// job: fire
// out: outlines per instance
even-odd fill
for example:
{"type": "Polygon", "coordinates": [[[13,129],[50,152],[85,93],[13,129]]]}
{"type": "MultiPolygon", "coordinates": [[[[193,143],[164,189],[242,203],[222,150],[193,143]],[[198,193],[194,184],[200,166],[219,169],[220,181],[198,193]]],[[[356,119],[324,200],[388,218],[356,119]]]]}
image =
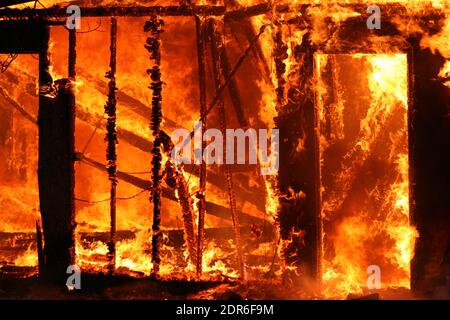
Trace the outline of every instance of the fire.
{"type": "MultiPolygon", "coordinates": [[[[410,225],[409,212],[409,193],[407,131],[408,87],[406,55],[400,54],[363,55],[359,54],[339,57],[318,56],[318,65],[322,68],[333,59],[337,59],[344,65],[351,61],[363,69],[360,81],[366,81],[355,89],[362,93],[361,98],[353,98],[359,103],[369,103],[367,110],[353,111],[361,119],[354,125],[347,116],[349,105],[356,109],[359,104],[351,104],[346,98],[352,85],[344,81],[335,87],[342,91],[336,98],[345,100],[341,103],[335,101],[334,106],[343,106],[344,134],[327,138],[324,131],[322,144],[323,174],[330,175],[327,163],[332,160],[324,153],[341,140],[350,142],[348,137],[351,124],[358,134],[354,137],[353,146],[343,154],[340,171],[332,172],[332,184],[326,181],[323,187],[323,217],[325,221],[325,247],[323,280],[326,295],[334,296],[366,290],[367,268],[371,265],[379,265],[386,275],[383,279],[382,287],[409,287],[410,271],[409,265],[413,255],[415,239],[417,235],[415,228],[410,225]],[[379,171],[378,161],[384,162],[386,166],[391,166],[392,177],[387,176],[379,171]],[[355,190],[355,184],[364,190],[363,194],[355,190]],[[360,174],[365,166],[368,173],[360,174]],[[380,143],[384,144],[382,150],[380,143]],[[354,199],[359,199],[357,204],[354,199]],[[333,185],[334,190],[329,189],[333,185]]],[[[340,77],[348,72],[343,67],[339,67],[333,72],[338,72],[340,77]]],[[[326,120],[327,106],[321,108],[322,121],[326,120]]]]}
{"type": "MultiPolygon", "coordinates": [[[[36,96],[26,96],[22,95],[20,99],[13,99],[20,95],[21,90],[5,81],[13,75],[5,71],[5,74],[0,74],[2,86],[0,92],[0,116],[2,120],[0,136],[0,152],[2,156],[0,174],[0,207],[2,212],[0,222],[0,267],[13,265],[18,266],[34,267],[38,265],[36,235],[36,222],[40,220],[38,186],[36,172],[38,156],[37,151],[37,126],[31,122],[37,118],[37,101],[36,96]],[[24,110],[30,114],[28,120],[24,118],[21,112],[11,106],[11,101],[16,101],[20,104],[24,104],[28,107],[24,110]]],[[[13,60],[10,66],[19,64],[24,66],[23,72],[37,72],[37,62],[29,55],[22,55],[13,60]]],[[[35,94],[37,85],[32,85],[27,89],[35,94]]]]}
{"type": "MultiPolygon", "coordinates": [[[[341,298],[350,293],[367,292],[367,268],[375,264],[382,269],[382,288],[410,288],[410,266],[418,233],[410,219],[410,188],[408,144],[409,80],[408,59],[403,41],[399,46],[397,40],[419,35],[419,46],[448,59],[436,77],[450,88],[450,16],[448,1],[399,0],[394,2],[409,14],[391,19],[401,35],[386,36],[383,41],[370,42],[375,32],[368,33],[368,43],[350,44],[340,38],[339,27],[350,21],[365,17],[349,4],[373,4],[363,0],[334,1],[274,1],[268,13],[249,18],[246,39],[233,38],[226,26],[220,25],[232,67],[252,39],[248,34],[267,27],[242,68],[235,77],[247,123],[256,128],[276,128],[285,109],[298,108],[302,113],[306,99],[314,100],[314,110],[317,114],[318,161],[320,186],[320,219],[323,224],[319,237],[323,241],[320,255],[322,293],[325,298],[341,298]],[[433,9],[442,14],[442,27],[437,32],[414,21],[414,15],[428,14],[433,9]],[[311,48],[312,66],[304,65],[305,48],[311,48]],[[292,11],[276,12],[277,4],[284,4],[292,11]],[[302,81],[309,69],[313,73],[307,83],[302,81]],[[346,44],[352,48],[347,54],[344,49],[346,44]],[[301,11],[305,3],[312,5],[301,11]]],[[[118,17],[117,117],[118,139],[117,239],[115,273],[149,277],[153,268],[152,255],[151,151],[153,138],[150,128],[152,96],[146,71],[151,66],[144,45],[146,37],[142,29],[146,18],[118,17]]],[[[76,120],[76,149],[81,158],[76,163],[76,261],[87,272],[107,272],[108,260],[110,183],[105,170],[105,110],[109,48],[108,19],[86,17],[77,35],[76,120]]],[[[0,208],[5,212],[0,219],[0,246],[11,243],[21,251],[13,255],[0,255],[0,265],[37,266],[36,221],[40,220],[36,169],[38,148],[36,119],[37,115],[37,60],[31,56],[17,58],[0,80],[0,86],[32,116],[31,122],[22,119],[16,110],[12,115],[10,162],[1,164],[15,169],[14,173],[0,171],[0,175],[7,183],[0,184],[0,208]],[[24,163],[24,137],[30,162],[24,163]]],[[[254,167],[232,170],[238,211],[247,221],[241,226],[246,267],[254,280],[274,270],[276,275],[292,270],[299,275],[301,267],[286,263],[289,245],[302,241],[308,225],[289,232],[290,239],[281,239],[280,198],[310,200],[314,194],[290,188],[281,193],[280,176],[257,176],[259,163],[254,167]],[[263,227],[274,228],[273,238],[261,240],[265,236],[263,227]]],[[[196,32],[192,17],[163,17],[165,23],[162,44],[163,114],[162,129],[166,135],[179,128],[192,129],[199,116],[198,68],[196,64],[196,32]]],[[[235,261],[236,245],[225,233],[233,228],[223,167],[208,167],[205,196],[208,203],[205,227],[207,231],[203,254],[203,280],[240,277],[235,261]]],[[[163,183],[161,267],[159,277],[197,279],[195,265],[188,253],[178,191],[163,183]]],[[[64,78],[67,72],[67,29],[55,25],[51,30],[52,76],[54,80],[64,78]]],[[[198,224],[197,196],[200,191],[199,166],[187,166],[179,169],[187,185],[186,192],[193,202],[194,232],[198,224]]],[[[314,150],[308,144],[312,134],[299,125],[295,145],[288,157],[300,157],[314,150]]],[[[230,102],[234,98],[227,94],[224,99],[227,128],[242,126],[230,102]]],[[[211,101],[216,93],[211,68],[207,64],[207,101],[211,101]]],[[[207,126],[217,127],[223,117],[214,109],[208,117],[207,126]]],[[[251,6],[259,1],[239,1],[240,6],[251,6]]],[[[47,6],[68,3],[64,1],[46,1],[47,6]]],[[[102,5],[117,5],[117,1],[103,1],[102,5]]],[[[380,0],[377,4],[392,4],[390,0],[380,0]]],[[[163,167],[169,156],[163,153],[163,167]]],[[[134,5],[134,1],[128,0],[123,5],[134,5]]],[[[85,6],[94,6],[93,2],[87,1],[85,6]]]]}

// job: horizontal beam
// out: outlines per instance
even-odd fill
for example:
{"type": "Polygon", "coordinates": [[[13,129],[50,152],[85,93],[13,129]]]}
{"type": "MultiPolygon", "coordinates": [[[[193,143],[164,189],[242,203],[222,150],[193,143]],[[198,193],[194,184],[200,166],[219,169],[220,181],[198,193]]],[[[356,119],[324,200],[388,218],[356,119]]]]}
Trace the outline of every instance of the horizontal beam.
{"type": "MultiPolygon", "coordinates": [[[[44,23],[35,21],[0,21],[0,53],[7,53],[5,54],[14,53],[37,53],[42,50],[42,40],[45,36],[46,29],[44,23]]],[[[1,13],[5,10],[0,10],[1,13]]]]}
{"type": "MultiPolygon", "coordinates": [[[[152,14],[157,14],[161,16],[192,16],[196,15],[205,16],[223,16],[226,21],[238,20],[268,13],[289,13],[303,15],[308,7],[314,7],[327,9],[329,6],[320,4],[298,3],[294,5],[285,4],[275,5],[267,2],[231,10],[227,10],[226,6],[214,5],[206,5],[188,6],[186,5],[174,6],[105,6],[81,7],[81,15],[87,17],[101,17],[114,16],[119,17],[123,16],[127,17],[148,16],[152,14]]],[[[0,9],[0,18],[22,18],[35,17],[46,18],[51,17],[56,18],[67,17],[66,7],[49,7],[51,8],[37,9],[32,8],[16,9],[8,8],[0,9]]],[[[389,15],[410,15],[411,13],[407,6],[392,0],[392,3],[386,3],[379,5],[382,12],[389,12],[389,15]]],[[[336,12],[342,9],[351,9],[366,16],[368,4],[342,4],[336,9],[331,8],[329,12],[336,12]]],[[[439,9],[432,10],[431,1],[427,15],[432,11],[439,12],[439,9]]],[[[18,0],[6,0],[9,1],[20,1],[18,0]]]]}
{"type": "MultiPolygon", "coordinates": [[[[225,6],[214,6],[208,5],[188,6],[184,5],[176,6],[103,6],[81,7],[81,15],[87,17],[106,17],[111,16],[122,17],[120,16],[135,17],[148,16],[152,14],[157,14],[161,16],[191,16],[195,15],[208,16],[224,16],[225,20],[237,20],[255,16],[271,12],[280,13],[300,13],[307,8],[315,5],[307,4],[303,4],[291,5],[285,4],[273,6],[271,3],[262,3],[255,5],[228,11],[225,6]]],[[[38,9],[29,8],[19,9],[15,9],[7,8],[0,10],[0,17],[8,17],[12,18],[17,17],[26,17],[35,16],[46,17],[50,16],[55,17],[64,17],[69,15],[66,11],[67,7],[50,7],[52,8],[38,9]]],[[[344,4],[339,7],[347,8],[351,8],[366,15],[367,5],[355,4],[344,4]]],[[[379,5],[381,7],[392,10],[402,9],[406,13],[406,7],[395,3],[379,5]]]]}
{"type": "MultiPolygon", "coordinates": [[[[221,16],[225,14],[226,7],[222,6],[210,6],[206,5],[192,6],[181,5],[179,6],[107,6],[85,7],[81,7],[81,17],[107,17],[111,16],[122,17],[130,17],[149,16],[153,14],[157,14],[161,16],[192,16],[196,15],[207,16],[221,16]]],[[[52,8],[38,9],[29,8],[19,9],[13,9],[7,8],[0,10],[0,18],[6,17],[13,18],[26,18],[31,16],[46,17],[66,17],[70,15],[66,11],[68,7],[50,7],[52,8]]]]}
{"type": "Polygon", "coordinates": [[[35,2],[32,0],[2,0],[0,3],[0,8],[1,8],[14,5],[21,4],[29,2],[35,2]]]}
{"type": "MultiPolygon", "coordinates": [[[[296,14],[298,18],[307,22],[310,18],[307,13],[307,8],[316,8],[325,11],[329,11],[330,15],[343,10],[351,10],[360,14],[365,17],[368,17],[367,9],[371,3],[362,4],[360,3],[343,3],[336,7],[332,7],[336,4],[329,5],[325,4],[297,3],[293,5],[285,4],[272,5],[271,3],[259,3],[259,4],[243,7],[233,10],[227,11],[224,15],[225,22],[243,19],[268,13],[284,14],[288,13],[292,14],[296,14]]],[[[443,15],[444,11],[432,7],[432,1],[424,1],[421,5],[428,8],[426,15],[422,12],[412,12],[408,6],[394,0],[390,3],[379,4],[378,6],[383,13],[388,13],[389,17],[397,15],[404,16],[411,16],[428,17],[435,14],[443,15]]],[[[297,19],[293,19],[294,23],[299,20],[297,19]]]]}

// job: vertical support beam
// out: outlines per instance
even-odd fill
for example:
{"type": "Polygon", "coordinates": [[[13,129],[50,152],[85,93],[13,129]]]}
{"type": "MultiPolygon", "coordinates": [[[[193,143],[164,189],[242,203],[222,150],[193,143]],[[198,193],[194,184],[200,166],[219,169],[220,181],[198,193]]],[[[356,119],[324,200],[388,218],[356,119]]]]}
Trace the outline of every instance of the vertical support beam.
{"type": "Polygon", "coordinates": [[[106,155],[107,164],[106,168],[108,173],[108,177],[110,181],[110,240],[108,244],[109,273],[111,274],[115,271],[116,257],[116,190],[118,181],[117,176],[117,167],[116,163],[117,157],[116,150],[116,146],[118,142],[117,136],[116,125],[116,53],[117,21],[115,17],[111,17],[110,36],[110,69],[106,76],[109,80],[108,85],[109,89],[107,102],[105,106],[105,113],[107,114],[106,137],[107,144],[106,155]]]}
{"type": "Polygon", "coordinates": [[[76,226],[75,217],[75,171],[74,167],[75,155],[75,130],[76,108],[76,98],[75,94],[76,90],[76,29],[69,30],[68,67],[68,77],[69,79],[67,88],[68,94],[69,122],[69,146],[71,155],[70,172],[71,203],[72,211],[71,216],[72,232],[71,236],[73,239],[72,259],[72,263],[75,263],[76,259],[75,248],[75,230],[76,226]]]}
{"type": "Polygon", "coordinates": [[[321,186],[320,177],[320,168],[319,131],[317,110],[315,104],[315,93],[314,89],[311,85],[314,74],[314,49],[308,45],[305,50],[303,55],[302,70],[300,76],[300,87],[306,92],[300,104],[300,125],[305,135],[305,152],[303,162],[299,167],[307,168],[303,174],[303,189],[306,195],[304,215],[302,221],[298,226],[306,231],[305,238],[306,251],[303,256],[306,267],[305,272],[311,277],[319,281],[321,280],[321,266],[322,244],[321,201],[320,190],[321,186]]]}
{"type": "MultiPolygon", "coordinates": [[[[408,162],[409,170],[408,168],[409,186],[409,210],[410,224],[415,226],[417,222],[415,214],[415,181],[414,172],[415,174],[414,165],[415,161],[414,158],[415,154],[414,147],[415,149],[414,134],[414,107],[415,109],[414,94],[415,87],[414,80],[414,49],[411,47],[408,52],[407,57],[407,61],[408,67],[407,71],[408,83],[408,109],[407,113],[408,121],[407,119],[408,131],[408,162]]],[[[410,264],[411,275],[410,278],[411,290],[416,291],[419,276],[416,271],[421,270],[418,264],[418,260],[413,257],[410,264]]],[[[415,246],[417,248],[417,241],[415,246]]]]}
{"type": "MultiPolygon", "coordinates": [[[[314,52],[306,35],[300,48],[292,50],[299,65],[298,76],[299,81],[295,89],[291,88],[284,93],[281,86],[278,95],[279,102],[286,103],[278,111],[277,126],[280,131],[280,156],[279,185],[281,194],[279,215],[280,227],[280,235],[283,245],[283,255],[286,264],[296,266],[307,276],[320,280],[321,235],[320,178],[318,132],[314,95],[314,90],[311,85],[314,74],[314,52]],[[297,151],[296,147],[299,140],[304,141],[305,150],[297,151]],[[286,98],[282,99],[283,94],[287,94],[286,98]]],[[[286,49],[277,53],[282,56],[286,49]]],[[[281,64],[276,69],[284,69],[281,64]]]]}
{"type": "Polygon", "coordinates": [[[153,202],[152,247],[152,251],[153,275],[158,275],[161,261],[160,254],[160,250],[162,238],[162,234],[160,226],[161,222],[161,204],[162,188],[161,184],[162,172],[162,147],[163,147],[161,134],[162,108],[162,85],[160,65],[161,65],[161,44],[160,35],[163,31],[162,27],[165,23],[156,15],[152,15],[144,26],[144,32],[150,32],[150,36],[147,38],[145,48],[150,52],[150,58],[154,63],[153,67],[147,70],[147,74],[149,74],[151,79],[152,101],[152,107],[151,128],[154,138],[152,152],[152,188],[151,201],[153,202]]]}
{"type": "MultiPolygon", "coordinates": [[[[195,16],[196,27],[197,49],[199,79],[200,101],[200,116],[202,120],[201,127],[201,134],[206,131],[207,112],[206,99],[206,75],[205,52],[205,30],[203,22],[199,16],[195,16]]],[[[201,277],[202,271],[202,256],[203,252],[204,230],[206,203],[205,193],[206,191],[206,164],[203,158],[203,152],[206,146],[206,141],[202,138],[201,152],[202,160],[201,158],[200,173],[199,190],[196,195],[198,200],[197,204],[199,217],[198,218],[197,256],[197,263],[196,265],[197,277],[201,277]]]]}
{"type": "Polygon", "coordinates": [[[71,81],[75,81],[76,75],[76,29],[70,29],[69,32],[69,49],[68,56],[69,54],[68,69],[68,76],[71,81]]]}
{"type": "Polygon", "coordinates": [[[50,61],[49,54],[49,30],[47,26],[45,36],[41,39],[42,43],[39,64],[39,112],[38,116],[39,134],[39,150],[38,173],[40,203],[45,243],[44,249],[45,265],[43,272],[43,276],[49,279],[57,281],[65,278],[65,273],[68,266],[73,264],[75,256],[74,235],[75,222],[74,217],[74,164],[73,160],[74,154],[74,120],[73,92],[69,89],[66,82],[61,82],[56,95],[53,84],[53,80],[49,72],[50,61]]]}
{"type": "Polygon", "coordinates": [[[437,291],[448,285],[448,280],[450,266],[445,256],[450,247],[450,204],[448,200],[450,196],[450,123],[448,115],[450,111],[449,89],[441,82],[435,79],[446,60],[438,54],[420,48],[420,39],[413,39],[411,43],[413,50],[409,58],[410,71],[413,81],[411,94],[412,106],[409,112],[410,200],[410,206],[412,222],[420,235],[416,240],[414,257],[411,263],[411,288],[413,292],[421,295],[425,294],[432,298],[440,294],[437,291]]]}
{"type": "MultiPolygon", "coordinates": [[[[322,277],[322,267],[321,265],[323,253],[322,232],[323,234],[322,215],[321,177],[320,140],[320,120],[315,98],[316,93],[312,87],[310,93],[313,98],[312,114],[311,117],[313,120],[312,136],[307,143],[313,147],[313,154],[311,154],[311,164],[314,168],[314,179],[311,179],[313,183],[311,187],[313,193],[313,197],[310,202],[312,217],[311,234],[310,238],[307,238],[311,243],[314,249],[311,259],[311,275],[315,278],[318,283],[321,283],[322,277]]],[[[311,80],[314,76],[314,70],[315,66],[314,59],[314,52],[311,47],[307,52],[307,61],[313,65],[312,74],[309,75],[311,80]]]]}
{"type": "MultiPolygon", "coordinates": [[[[245,280],[246,276],[245,264],[242,252],[241,243],[240,220],[239,212],[236,207],[236,196],[234,190],[233,177],[229,164],[224,164],[226,172],[229,201],[231,213],[234,232],[234,241],[236,248],[236,258],[240,277],[245,280]]],[[[224,71],[223,68],[223,60],[225,49],[222,37],[218,30],[213,18],[208,18],[207,25],[212,56],[212,64],[215,82],[216,94],[223,78],[224,71]]],[[[222,133],[225,137],[226,129],[226,117],[225,106],[222,96],[219,101],[219,115],[222,133]]],[[[226,74],[230,73],[229,69],[226,74]]]]}

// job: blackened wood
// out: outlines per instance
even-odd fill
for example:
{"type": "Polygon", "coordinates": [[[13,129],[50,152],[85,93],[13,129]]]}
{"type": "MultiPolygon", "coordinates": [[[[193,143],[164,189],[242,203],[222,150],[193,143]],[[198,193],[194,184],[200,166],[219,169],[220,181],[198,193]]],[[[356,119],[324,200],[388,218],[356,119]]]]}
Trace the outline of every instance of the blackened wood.
{"type": "MultiPolygon", "coordinates": [[[[199,189],[196,194],[198,211],[197,259],[196,268],[197,276],[200,277],[202,273],[202,261],[203,251],[204,231],[206,203],[205,195],[206,191],[206,164],[203,158],[203,152],[206,147],[206,141],[202,138],[201,151],[201,158],[199,184],[199,189]]],[[[197,55],[198,61],[199,85],[200,99],[200,116],[202,120],[201,127],[202,136],[206,129],[207,113],[206,104],[206,76],[205,47],[205,23],[197,16],[195,16],[196,32],[197,55]]]]}
{"type": "Polygon", "coordinates": [[[144,28],[144,32],[149,32],[150,34],[146,41],[145,47],[150,54],[150,60],[153,61],[153,66],[146,71],[150,77],[151,81],[150,89],[152,90],[152,114],[150,126],[154,138],[152,152],[152,187],[151,200],[153,204],[152,243],[152,251],[153,275],[158,275],[161,261],[160,252],[162,242],[161,223],[161,194],[162,188],[161,184],[162,176],[162,148],[163,148],[161,136],[162,106],[162,85],[163,85],[160,66],[161,66],[161,42],[160,35],[163,31],[164,22],[157,14],[152,14],[145,23],[144,28]]]}
{"type": "MultiPolygon", "coordinates": [[[[86,17],[108,17],[112,16],[119,17],[123,16],[128,17],[140,17],[149,16],[155,14],[159,16],[192,16],[196,15],[211,16],[222,16],[225,12],[225,7],[223,6],[196,5],[192,6],[180,5],[182,6],[107,6],[85,7],[81,7],[81,16],[86,17]]],[[[66,7],[52,7],[54,8],[40,9],[27,8],[25,9],[10,9],[8,8],[0,10],[0,17],[21,18],[19,17],[25,18],[36,15],[43,17],[67,17],[66,7]]]]}
{"type": "Polygon", "coordinates": [[[321,250],[320,237],[321,233],[320,220],[320,188],[318,167],[319,163],[318,154],[316,119],[313,87],[311,86],[313,74],[314,59],[309,40],[306,37],[300,47],[292,50],[299,65],[298,78],[298,84],[287,91],[286,105],[278,108],[278,116],[275,122],[280,131],[280,155],[279,186],[281,194],[279,214],[280,234],[281,238],[287,246],[283,248],[283,254],[288,264],[299,266],[305,274],[316,279],[320,279],[320,260],[321,250]],[[302,151],[296,151],[297,141],[304,138],[306,148],[302,151]],[[294,196],[301,192],[306,193],[306,198],[294,196]],[[296,238],[296,234],[304,234],[304,239],[296,238]]]}
{"type": "MultiPolygon", "coordinates": [[[[181,166],[178,166],[170,159],[166,162],[165,177],[167,185],[177,190],[177,197],[181,208],[184,231],[184,242],[186,245],[189,259],[194,266],[197,260],[195,227],[194,216],[195,218],[193,200],[190,191],[189,186],[184,176],[183,170],[181,166]]],[[[170,151],[166,153],[170,153],[170,151]]]]}
{"type": "Polygon", "coordinates": [[[116,126],[116,50],[117,28],[117,22],[115,17],[111,18],[110,35],[110,69],[106,76],[109,80],[108,85],[109,90],[108,97],[105,107],[105,112],[107,115],[106,135],[105,139],[107,143],[106,156],[107,164],[106,168],[108,173],[108,178],[110,182],[110,238],[108,244],[108,256],[109,264],[108,268],[111,275],[114,272],[116,263],[116,206],[117,173],[117,166],[116,162],[117,158],[116,146],[118,142],[116,126]]]}
{"type": "Polygon", "coordinates": [[[76,260],[75,243],[75,230],[76,226],[75,217],[75,170],[74,166],[75,156],[75,130],[76,108],[76,99],[75,95],[76,89],[76,30],[69,30],[68,66],[68,79],[63,82],[61,86],[62,90],[61,91],[62,102],[67,109],[68,114],[67,117],[69,121],[67,131],[69,145],[68,146],[69,151],[68,160],[68,178],[70,181],[70,193],[69,193],[71,205],[71,211],[67,223],[71,225],[67,231],[70,239],[69,253],[72,264],[75,264],[76,260]]]}
{"type": "Polygon", "coordinates": [[[49,279],[59,281],[65,278],[67,267],[73,264],[75,256],[74,235],[75,222],[74,199],[74,165],[73,161],[74,149],[74,134],[73,93],[67,89],[67,82],[61,82],[57,94],[55,94],[51,77],[49,71],[50,62],[48,50],[49,34],[48,29],[42,40],[42,49],[39,56],[39,112],[38,116],[39,134],[39,149],[38,174],[40,205],[45,243],[44,250],[45,261],[44,276],[49,279]]]}
{"type": "Polygon", "coordinates": [[[275,28],[273,38],[273,57],[275,65],[275,73],[277,81],[276,96],[277,94],[277,104],[281,106],[284,102],[285,92],[285,87],[286,81],[284,77],[286,70],[286,65],[284,61],[288,58],[288,48],[283,39],[282,25],[276,22],[275,23],[275,28]]]}
{"type": "Polygon", "coordinates": [[[68,76],[70,80],[74,81],[76,76],[76,29],[71,29],[68,31],[69,35],[69,46],[68,53],[69,51],[68,64],[68,76]]]}
{"type": "Polygon", "coordinates": [[[44,23],[36,21],[0,21],[0,53],[37,53],[40,51],[42,44],[40,40],[45,37],[46,29],[44,23]]]}
{"type": "MultiPolygon", "coordinates": [[[[156,13],[160,16],[224,16],[225,22],[235,21],[251,17],[269,13],[296,13],[301,12],[312,6],[320,9],[321,4],[301,4],[297,5],[281,4],[275,5],[268,2],[227,11],[225,6],[214,6],[204,5],[192,6],[188,5],[174,6],[107,6],[85,7],[80,8],[82,17],[124,16],[129,17],[149,16],[156,13]]],[[[61,24],[61,19],[68,16],[65,7],[52,7],[54,8],[38,9],[29,8],[21,9],[12,9],[8,8],[0,9],[0,18],[27,18],[36,16],[42,18],[52,18],[56,20],[46,22],[61,24]]],[[[424,15],[423,12],[417,14],[411,13],[405,5],[395,3],[379,4],[380,10],[388,16],[398,16],[416,18],[423,17],[425,21],[434,14],[445,16],[444,10],[430,8],[424,15]]],[[[340,4],[339,9],[353,10],[366,18],[367,4],[340,4]]],[[[323,9],[330,9],[326,5],[323,9]]]]}
{"type": "Polygon", "coordinates": [[[35,2],[32,0],[2,0],[0,4],[0,7],[5,7],[19,4],[23,4],[29,2],[35,2]]]}
{"type": "Polygon", "coordinates": [[[450,244],[450,165],[450,117],[450,99],[449,88],[442,82],[437,80],[436,76],[444,65],[446,59],[440,55],[421,48],[419,38],[412,38],[411,43],[413,49],[409,56],[409,71],[412,77],[412,94],[409,115],[409,162],[411,219],[419,234],[416,240],[414,257],[411,263],[411,288],[415,293],[428,294],[431,298],[442,287],[448,286],[448,272],[445,268],[444,260],[446,251],[450,244]]]}

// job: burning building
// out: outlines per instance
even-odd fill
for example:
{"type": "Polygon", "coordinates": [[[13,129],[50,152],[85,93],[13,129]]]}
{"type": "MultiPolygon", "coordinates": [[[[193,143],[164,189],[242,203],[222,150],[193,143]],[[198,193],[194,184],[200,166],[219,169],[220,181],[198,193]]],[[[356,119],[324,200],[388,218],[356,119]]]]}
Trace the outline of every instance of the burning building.
{"type": "MultiPolygon", "coordinates": [[[[376,6],[363,0],[289,1],[125,1],[28,1],[4,0],[0,9],[0,190],[0,273],[2,281],[32,278],[65,286],[68,266],[76,265],[94,281],[119,277],[165,282],[214,283],[212,291],[199,289],[192,297],[204,297],[213,292],[233,290],[245,298],[339,298],[376,292],[386,297],[448,297],[450,232],[450,70],[450,3],[445,0],[379,0],[376,6]],[[195,136],[195,123],[206,129],[280,130],[277,150],[268,157],[280,161],[277,173],[261,176],[261,156],[255,164],[207,164],[202,160],[182,165],[171,157],[176,142],[170,137],[180,127],[195,136]],[[371,269],[382,278],[371,288],[371,269]],[[378,19],[379,25],[370,25],[370,19],[378,19]]],[[[205,140],[191,151],[202,154],[212,140],[205,140]]]]}

